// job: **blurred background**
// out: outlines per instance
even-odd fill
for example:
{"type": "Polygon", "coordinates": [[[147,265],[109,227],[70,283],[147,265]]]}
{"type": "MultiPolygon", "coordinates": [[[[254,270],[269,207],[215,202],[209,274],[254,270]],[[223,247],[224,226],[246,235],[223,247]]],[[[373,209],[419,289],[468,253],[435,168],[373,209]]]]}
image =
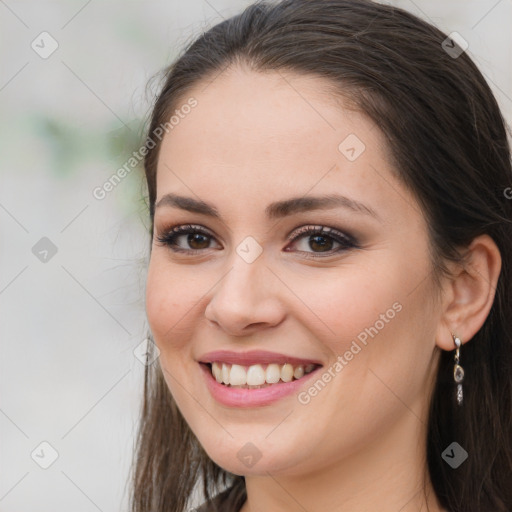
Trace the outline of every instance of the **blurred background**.
{"type": "MultiPolygon", "coordinates": [[[[141,399],[147,325],[144,310],[144,285],[149,243],[147,212],[141,166],[127,164],[128,174],[111,188],[104,184],[141,146],[145,121],[158,83],[149,79],[172,60],[189,40],[213,24],[241,11],[250,1],[234,0],[151,0],[78,0],[28,1],[0,0],[0,312],[0,512],[101,512],[127,511],[128,478],[141,399]]],[[[482,70],[495,93],[509,124],[512,118],[512,0],[406,0],[385,2],[404,8],[432,22],[447,33],[458,32],[469,44],[468,51],[482,70]]]]}

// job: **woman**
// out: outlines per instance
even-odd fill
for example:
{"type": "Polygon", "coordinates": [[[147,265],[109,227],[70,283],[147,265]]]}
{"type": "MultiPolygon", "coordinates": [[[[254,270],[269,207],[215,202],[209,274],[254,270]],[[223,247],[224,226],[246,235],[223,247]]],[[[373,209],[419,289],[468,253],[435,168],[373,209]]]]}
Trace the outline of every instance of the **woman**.
{"type": "Polygon", "coordinates": [[[146,310],[153,339],[160,352],[158,363],[146,368],[145,393],[134,472],[133,511],[186,511],[192,504],[195,491],[203,493],[203,511],[360,511],[503,512],[512,510],[512,294],[512,203],[507,197],[512,175],[505,125],[493,95],[462,44],[403,10],[363,0],[287,0],[272,4],[256,3],[201,35],[166,72],[166,80],[153,109],[145,156],[152,238],[146,295],[146,310]]]}

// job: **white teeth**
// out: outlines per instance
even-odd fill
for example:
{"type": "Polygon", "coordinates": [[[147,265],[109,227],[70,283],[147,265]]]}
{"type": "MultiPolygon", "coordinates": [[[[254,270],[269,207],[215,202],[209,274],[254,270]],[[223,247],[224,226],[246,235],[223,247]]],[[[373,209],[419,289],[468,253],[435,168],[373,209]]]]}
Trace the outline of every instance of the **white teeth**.
{"type": "Polygon", "coordinates": [[[267,383],[269,383],[273,384],[279,382],[281,375],[281,371],[279,365],[275,364],[270,364],[267,366],[266,373],[266,377],[265,379],[267,383]]]}
{"type": "Polygon", "coordinates": [[[274,364],[262,365],[258,364],[247,367],[241,365],[213,362],[211,365],[211,371],[213,376],[217,382],[236,387],[252,387],[257,388],[281,382],[289,382],[295,379],[299,379],[306,374],[311,372],[315,368],[315,364],[309,364],[305,366],[299,365],[295,367],[291,364],[287,363],[283,365],[274,364]]]}
{"type": "Polygon", "coordinates": [[[231,370],[229,374],[229,384],[234,385],[242,385],[246,384],[247,374],[243,367],[239,365],[234,364],[231,366],[231,370]]]}
{"type": "Polygon", "coordinates": [[[294,378],[297,379],[301,378],[304,374],[304,370],[303,366],[299,366],[295,368],[293,374],[294,378]]]}
{"type": "Polygon", "coordinates": [[[212,365],[212,372],[217,382],[222,383],[222,369],[218,362],[214,362],[212,365]]]}
{"type": "Polygon", "coordinates": [[[293,378],[293,376],[294,370],[292,365],[287,363],[286,365],[285,363],[281,369],[281,379],[285,382],[290,382],[293,378]]]}
{"type": "Polygon", "coordinates": [[[229,384],[229,378],[230,368],[227,364],[223,363],[222,364],[222,382],[225,384],[229,384]]]}
{"type": "Polygon", "coordinates": [[[265,372],[260,364],[252,365],[248,367],[247,374],[247,379],[246,383],[251,386],[260,385],[265,384],[265,372]]]}

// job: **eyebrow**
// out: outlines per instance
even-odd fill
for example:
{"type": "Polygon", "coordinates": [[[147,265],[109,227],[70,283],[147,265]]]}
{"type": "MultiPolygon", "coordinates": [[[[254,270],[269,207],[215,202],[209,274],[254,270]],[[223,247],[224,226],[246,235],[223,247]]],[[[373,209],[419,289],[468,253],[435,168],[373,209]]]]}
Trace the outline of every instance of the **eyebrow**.
{"type": "MultiPolygon", "coordinates": [[[[265,214],[270,220],[282,218],[297,213],[318,210],[337,208],[341,207],[379,219],[379,215],[370,207],[360,202],[342,195],[336,194],[331,194],[322,196],[308,196],[296,197],[271,203],[265,208],[265,214]]],[[[180,196],[172,193],[168,193],[161,198],[155,205],[155,209],[166,206],[173,207],[219,219],[222,217],[213,205],[191,197],[180,196]]]]}

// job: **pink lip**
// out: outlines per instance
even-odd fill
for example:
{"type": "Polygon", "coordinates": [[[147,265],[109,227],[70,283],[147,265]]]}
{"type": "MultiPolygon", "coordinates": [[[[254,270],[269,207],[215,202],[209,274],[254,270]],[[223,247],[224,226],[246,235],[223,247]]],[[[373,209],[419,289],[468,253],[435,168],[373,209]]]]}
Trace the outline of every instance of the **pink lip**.
{"type": "Polygon", "coordinates": [[[304,359],[290,356],[283,354],[266,351],[256,350],[245,352],[237,352],[222,350],[218,350],[203,355],[197,360],[201,363],[222,362],[230,364],[238,364],[244,366],[249,366],[255,364],[272,364],[270,363],[282,364],[289,363],[295,366],[312,364],[323,365],[319,360],[304,359]]]}
{"type": "Polygon", "coordinates": [[[321,368],[320,366],[310,373],[303,376],[302,378],[285,383],[274,384],[264,388],[254,389],[232,388],[226,385],[218,383],[211,373],[210,367],[207,364],[201,363],[199,365],[205,377],[206,384],[211,394],[215,400],[224,405],[232,407],[240,407],[245,408],[269,405],[279,399],[297,392],[321,368]]]}

